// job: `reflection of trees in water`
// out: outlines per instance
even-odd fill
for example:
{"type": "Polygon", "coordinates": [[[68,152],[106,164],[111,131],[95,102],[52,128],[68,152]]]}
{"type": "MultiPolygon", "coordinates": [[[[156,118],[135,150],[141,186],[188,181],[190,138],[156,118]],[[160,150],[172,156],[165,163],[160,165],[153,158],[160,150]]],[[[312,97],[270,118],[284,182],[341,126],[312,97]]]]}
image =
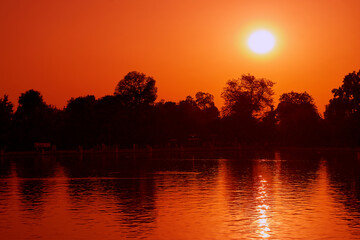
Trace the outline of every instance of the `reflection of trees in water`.
{"type": "Polygon", "coordinates": [[[73,179],[69,181],[68,190],[71,208],[71,210],[80,214],[86,214],[88,209],[92,209],[93,218],[96,218],[98,214],[110,214],[119,221],[121,225],[125,225],[129,228],[124,228],[130,231],[126,234],[135,235],[144,234],[152,229],[152,223],[156,220],[155,201],[156,195],[154,189],[154,181],[150,178],[140,178],[126,179],[117,178],[111,179],[103,179],[99,178],[89,179],[73,179]]]}
{"type": "Polygon", "coordinates": [[[148,174],[149,168],[148,159],[137,159],[132,156],[124,156],[117,158],[113,155],[102,154],[100,155],[84,155],[82,160],[72,161],[69,159],[65,159],[60,160],[68,175],[71,179],[68,186],[68,192],[72,211],[82,211],[85,209],[93,209],[100,214],[107,213],[111,213],[123,225],[129,226],[132,231],[126,234],[137,236],[147,232],[152,228],[152,223],[156,220],[155,201],[156,196],[154,179],[148,174]]]}
{"type": "Polygon", "coordinates": [[[342,202],[349,212],[355,214],[359,218],[360,210],[360,162],[357,156],[357,152],[338,152],[334,151],[326,156],[327,164],[329,175],[329,179],[331,186],[334,191],[332,193],[337,202],[342,202]]]}
{"type": "Polygon", "coordinates": [[[279,184],[288,191],[299,194],[304,198],[308,198],[308,193],[311,191],[312,185],[316,179],[317,175],[317,171],[319,167],[320,155],[316,152],[312,151],[300,150],[296,150],[292,151],[282,151],[280,154],[280,166],[281,166],[279,174],[279,184]]]}
{"type": "Polygon", "coordinates": [[[213,185],[216,178],[218,162],[217,160],[193,160],[189,153],[182,156],[187,160],[181,159],[175,155],[173,159],[166,156],[151,158],[149,156],[133,155],[116,157],[110,154],[102,154],[100,155],[84,155],[82,160],[71,161],[70,159],[63,158],[59,160],[64,168],[65,171],[71,179],[68,186],[68,192],[72,211],[82,211],[85,209],[94,209],[102,213],[111,212],[118,220],[121,225],[125,225],[131,229],[127,234],[132,237],[141,237],[144,233],[148,234],[154,226],[157,216],[157,208],[156,204],[157,192],[160,189],[183,186],[188,187],[192,184],[196,184],[205,190],[212,187],[208,185],[213,185]]]}
{"type": "Polygon", "coordinates": [[[44,204],[46,195],[51,191],[51,184],[47,178],[51,178],[55,175],[56,167],[56,163],[52,157],[36,156],[34,157],[30,157],[18,159],[14,160],[16,167],[16,174],[18,178],[18,191],[19,195],[22,205],[21,207],[27,212],[32,212],[32,217],[39,217],[44,211],[44,204]]]}
{"type": "Polygon", "coordinates": [[[119,220],[124,224],[135,227],[141,226],[142,224],[147,223],[154,222],[156,218],[155,205],[156,196],[155,187],[155,182],[153,178],[142,178],[140,175],[139,179],[127,179],[111,180],[106,183],[103,187],[102,191],[112,195],[116,199],[116,203],[117,209],[121,214],[119,220]]]}
{"type": "Polygon", "coordinates": [[[214,188],[218,174],[219,164],[219,160],[203,159],[204,160],[198,159],[194,160],[190,159],[183,160],[180,159],[176,160],[162,161],[163,164],[157,168],[155,172],[156,176],[157,188],[162,191],[179,188],[189,189],[189,192],[196,188],[196,190],[206,192],[214,188]]]}
{"type": "Polygon", "coordinates": [[[53,177],[55,174],[57,165],[55,156],[34,156],[30,157],[20,157],[13,160],[16,164],[16,172],[18,177],[21,178],[46,178],[53,177]]]}
{"type": "Polygon", "coordinates": [[[74,159],[74,156],[70,156],[59,158],[57,159],[64,168],[66,173],[69,178],[95,178],[124,178],[137,177],[142,173],[146,173],[150,168],[152,163],[149,159],[145,157],[141,157],[137,158],[131,154],[123,155],[116,157],[115,153],[113,154],[84,154],[82,157],[78,156],[78,159],[74,159]]]}
{"type": "MultiPolygon", "coordinates": [[[[74,216],[84,219],[91,217],[98,219],[108,214],[117,221],[127,237],[139,238],[149,236],[155,227],[164,194],[171,197],[173,192],[189,194],[196,196],[204,190],[204,196],[215,189],[226,199],[225,215],[230,217],[229,228],[236,233],[250,230],[242,226],[247,225],[256,230],[256,237],[261,236],[265,237],[283,230],[278,220],[291,220],[294,216],[307,217],[316,217],[318,213],[327,212],[332,218],[331,211],[343,210],[339,217],[351,216],[347,222],[354,225],[359,217],[360,183],[360,162],[355,153],[333,152],[297,151],[265,152],[243,150],[235,152],[177,153],[153,153],[153,157],[146,155],[121,155],[116,158],[115,154],[98,154],[78,156],[71,155],[54,158],[42,157],[0,161],[0,177],[13,178],[21,204],[22,211],[33,218],[43,216],[48,194],[53,192],[54,183],[51,178],[59,176],[59,162],[64,170],[62,175],[70,178],[66,183],[64,195],[74,216]],[[311,207],[304,210],[304,204],[311,207]]],[[[0,181],[0,191],[11,191],[4,181],[0,181]]],[[[283,224],[297,228],[296,224],[283,224]]],[[[326,219],[326,215],[318,218],[326,219]]]]}
{"type": "Polygon", "coordinates": [[[47,192],[48,190],[48,186],[47,181],[41,180],[20,180],[19,183],[19,192],[21,200],[23,210],[26,212],[32,212],[31,217],[40,217],[44,212],[44,196],[47,192]]]}
{"type": "Polygon", "coordinates": [[[8,159],[0,158],[0,215],[5,214],[8,209],[8,205],[10,204],[9,199],[11,188],[10,177],[12,172],[11,165],[10,161],[8,159]]]}
{"type": "Polygon", "coordinates": [[[9,177],[11,173],[11,163],[9,159],[6,159],[2,157],[0,157],[0,178],[2,178],[9,177]]]}

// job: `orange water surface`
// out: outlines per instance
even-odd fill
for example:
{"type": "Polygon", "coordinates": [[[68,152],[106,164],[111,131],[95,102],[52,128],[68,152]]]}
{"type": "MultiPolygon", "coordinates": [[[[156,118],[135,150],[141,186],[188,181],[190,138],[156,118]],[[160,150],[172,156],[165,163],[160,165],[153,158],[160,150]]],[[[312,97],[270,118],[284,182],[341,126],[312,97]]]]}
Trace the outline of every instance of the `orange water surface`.
{"type": "Polygon", "coordinates": [[[140,156],[118,156],[114,154],[53,156],[34,156],[8,157],[0,159],[0,239],[167,239],[342,239],[360,239],[360,160],[358,154],[349,152],[320,152],[306,151],[278,152],[243,151],[239,152],[174,153],[140,156]]]}

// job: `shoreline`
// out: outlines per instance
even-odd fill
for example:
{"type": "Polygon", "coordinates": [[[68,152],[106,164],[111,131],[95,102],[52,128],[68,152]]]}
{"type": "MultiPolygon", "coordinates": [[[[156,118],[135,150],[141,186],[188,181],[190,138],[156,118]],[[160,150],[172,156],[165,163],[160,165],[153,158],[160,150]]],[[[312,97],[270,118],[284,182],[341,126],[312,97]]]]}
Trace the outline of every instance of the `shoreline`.
{"type": "Polygon", "coordinates": [[[132,148],[124,149],[114,149],[96,150],[92,149],[86,150],[58,150],[40,151],[36,151],[2,152],[0,154],[1,157],[8,156],[16,156],[47,155],[71,155],[94,154],[130,154],[155,153],[176,152],[174,153],[183,152],[207,152],[236,151],[255,151],[253,150],[262,151],[327,151],[325,152],[332,151],[339,152],[337,151],[352,152],[360,152],[360,147],[283,147],[275,146],[277,147],[254,146],[230,146],[228,147],[190,147],[156,148],[140,148],[130,149],[132,148]]]}

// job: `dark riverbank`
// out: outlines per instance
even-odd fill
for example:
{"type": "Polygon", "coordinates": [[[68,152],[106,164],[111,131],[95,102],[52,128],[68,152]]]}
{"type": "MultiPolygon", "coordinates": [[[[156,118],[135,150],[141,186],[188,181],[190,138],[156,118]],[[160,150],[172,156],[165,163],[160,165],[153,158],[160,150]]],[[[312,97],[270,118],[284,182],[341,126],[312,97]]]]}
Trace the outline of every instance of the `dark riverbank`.
{"type": "Polygon", "coordinates": [[[39,155],[57,155],[80,154],[140,154],[159,153],[163,153],[200,152],[215,152],[238,151],[305,151],[328,152],[356,152],[360,153],[360,148],[356,147],[350,148],[352,147],[285,147],[243,146],[230,146],[226,147],[184,147],[162,148],[131,148],[123,149],[109,148],[105,149],[65,150],[34,151],[12,152],[1,152],[0,156],[4,156],[39,155]]]}

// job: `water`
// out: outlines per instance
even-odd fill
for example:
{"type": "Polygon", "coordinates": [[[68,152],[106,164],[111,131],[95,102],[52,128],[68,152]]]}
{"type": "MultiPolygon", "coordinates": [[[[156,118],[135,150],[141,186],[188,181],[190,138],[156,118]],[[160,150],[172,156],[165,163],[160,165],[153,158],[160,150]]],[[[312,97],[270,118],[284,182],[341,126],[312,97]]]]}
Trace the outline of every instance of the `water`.
{"type": "Polygon", "coordinates": [[[237,151],[239,152],[173,153],[134,155],[97,154],[89,155],[7,157],[0,160],[0,239],[171,239],[360,239],[360,154],[349,152],[325,152],[303,151],[271,152],[237,151]]]}

